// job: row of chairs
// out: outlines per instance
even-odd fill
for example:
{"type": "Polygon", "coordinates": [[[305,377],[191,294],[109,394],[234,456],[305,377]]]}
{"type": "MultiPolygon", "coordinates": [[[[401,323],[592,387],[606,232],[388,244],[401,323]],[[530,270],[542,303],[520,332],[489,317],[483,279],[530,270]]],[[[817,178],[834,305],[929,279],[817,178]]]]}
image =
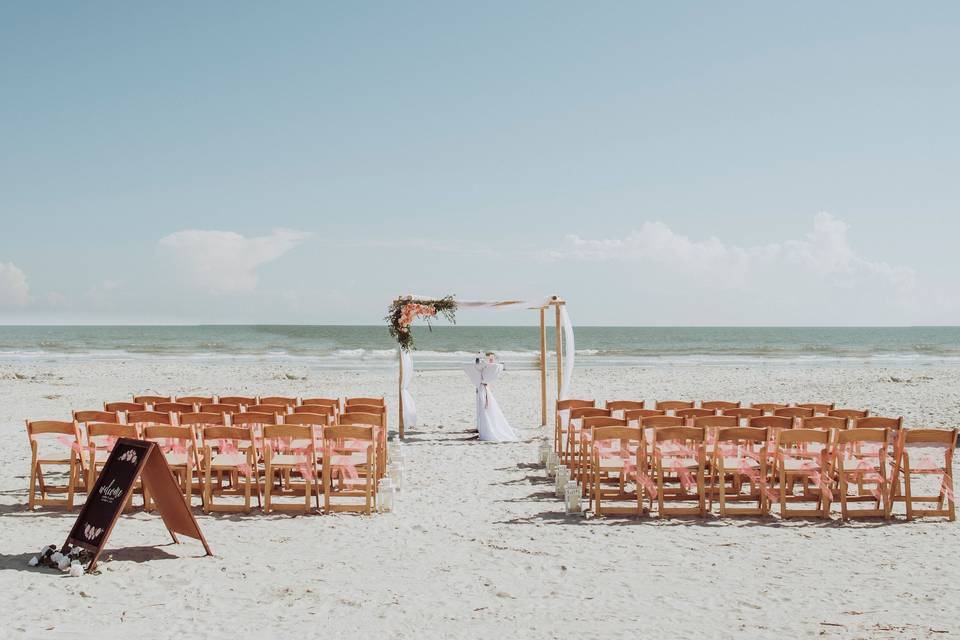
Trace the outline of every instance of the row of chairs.
{"type": "Polygon", "coordinates": [[[387,413],[383,397],[307,398],[280,396],[181,396],[175,398],[171,396],[138,395],[131,401],[104,402],[104,411],[118,414],[122,418],[127,414],[136,414],[146,411],[177,414],[202,413],[217,413],[227,415],[242,413],[275,413],[279,414],[304,413],[324,414],[330,416],[332,422],[336,422],[336,417],[347,411],[379,414],[382,426],[387,427],[387,413]]]}
{"type": "MultiPolygon", "coordinates": [[[[661,404],[657,409],[644,409],[639,401],[612,401],[599,408],[593,400],[561,401],[558,412],[558,454],[596,513],[642,513],[644,496],[657,503],[660,516],[684,513],[706,514],[717,499],[722,516],[731,513],[768,514],[772,503],[779,503],[781,516],[828,516],[832,496],[837,495],[843,517],[889,515],[894,501],[905,501],[908,520],[920,515],[944,515],[954,520],[952,461],[956,430],[903,430],[902,419],[867,415],[867,411],[836,415],[774,414],[785,407],[765,407],[760,415],[717,415],[741,408],[729,403],[707,415],[666,415],[694,407],[661,404]],[[911,483],[912,474],[940,476],[941,484],[936,496],[915,495],[911,483]],[[874,501],[873,510],[850,510],[848,502],[874,501]],[[787,503],[815,501],[816,509],[791,509],[787,503]],[[727,507],[728,502],[754,501],[755,505],[745,510],[727,507]],[[911,451],[920,453],[922,464],[910,466],[911,451]],[[692,500],[696,505],[677,508],[666,503],[692,500]],[[937,509],[918,509],[915,503],[937,502],[937,509]],[[604,507],[608,502],[631,502],[629,507],[604,507]],[[944,452],[944,464],[935,463],[936,453],[944,452]],[[794,493],[798,483],[803,491],[794,493]]],[[[823,414],[837,410],[823,404],[823,414]]]]}
{"type": "MultiPolygon", "coordinates": [[[[376,504],[376,483],[385,473],[387,462],[385,404],[382,398],[338,399],[336,412],[324,411],[322,405],[303,405],[317,410],[291,413],[257,411],[176,413],[150,410],[75,411],[73,421],[27,421],[27,431],[31,447],[31,472],[28,504],[32,510],[36,505],[73,507],[75,491],[90,491],[117,438],[124,437],[145,439],[157,442],[181,484],[187,502],[198,491],[205,511],[250,511],[252,493],[266,512],[291,507],[309,510],[311,495],[324,496],[324,511],[361,511],[368,514],[376,504]],[[64,485],[52,485],[45,476],[45,466],[69,467],[69,481],[64,485]],[[276,502],[276,498],[303,495],[304,502],[301,507],[276,502]],[[61,449],[51,457],[40,452],[44,439],[61,449]],[[220,496],[243,496],[243,505],[216,502],[220,496]],[[362,498],[362,504],[340,503],[339,498],[362,498]],[[66,498],[52,498],[49,494],[66,494],[66,498]]],[[[150,508],[149,496],[143,495],[143,506],[150,508]]],[[[240,409],[265,406],[256,402],[240,409]]]]}

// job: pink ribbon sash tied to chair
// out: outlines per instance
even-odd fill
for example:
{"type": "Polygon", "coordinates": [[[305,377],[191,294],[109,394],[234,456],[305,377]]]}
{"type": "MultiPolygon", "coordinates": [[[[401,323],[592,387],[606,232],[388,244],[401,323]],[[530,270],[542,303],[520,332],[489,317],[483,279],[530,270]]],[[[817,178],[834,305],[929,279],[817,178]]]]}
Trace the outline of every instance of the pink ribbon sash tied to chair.
{"type": "Polygon", "coordinates": [[[68,447],[73,451],[79,454],[83,454],[83,448],[75,439],[71,439],[66,436],[62,435],[57,438],[57,442],[64,445],[68,447]]]}
{"type": "Polygon", "coordinates": [[[807,451],[794,451],[790,453],[781,451],[776,454],[777,459],[784,465],[792,461],[796,466],[788,471],[795,473],[805,474],[815,486],[819,487],[822,493],[828,501],[833,501],[833,495],[830,478],[823,471],[821,462],[823,458],[822,453],[813,454],[807,451]],[[818,465],[811,462],[813,458],[818,459],[818,465]]]}
{"type": "Polygon", "coordinates": [[[946,457],[947,445],[926,444],[913,446],[905,444],[904,451],[909,457],[909,449],[914,449],[917,456],[917,466],[909,468],[911,473],[941,475],[940,492],[951,502],[955,502],[955,495],[949,479],[946,457]],[[943,450],[942,462],[938,462],[931,450],[943,450]]]}

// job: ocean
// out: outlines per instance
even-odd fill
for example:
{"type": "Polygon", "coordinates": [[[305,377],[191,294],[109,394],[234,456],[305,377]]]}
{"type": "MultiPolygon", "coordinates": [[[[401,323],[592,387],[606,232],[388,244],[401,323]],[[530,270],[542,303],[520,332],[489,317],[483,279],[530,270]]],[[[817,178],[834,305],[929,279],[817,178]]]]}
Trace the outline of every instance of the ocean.
{"type": "MultiPolygon", "coordinates": [[[[768,365],[774,366],[868,364],[887,365],[960,365],[960,327],[808,328],[766,327],[596,327],[575,327],[576,366],[669,366],[692,365],[721,366],[768,365]]],[[[396,346],[383,326],[299,326],[293,325],[205,326],[0,326],[0,361],[177,358],[193,360],[229,359],[298,361],[316,367],[365,369],[396,367],[396,346]]],[[[453,368],[471,360],[477,351],[494,351],[509,367],[536,368],[539,356],[537,327],[435,326],[432,332],[423,326],[415,326],[415,362],[418,369],[453,368]]],[[[553,331],[548,329],[548,348],[553,345],[553,331]]]]}

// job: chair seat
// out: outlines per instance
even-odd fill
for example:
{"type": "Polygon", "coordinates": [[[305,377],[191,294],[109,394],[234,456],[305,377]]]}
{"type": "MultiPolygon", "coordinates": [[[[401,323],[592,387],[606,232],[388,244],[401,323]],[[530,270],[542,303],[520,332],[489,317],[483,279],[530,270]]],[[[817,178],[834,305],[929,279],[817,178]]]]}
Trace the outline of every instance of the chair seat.
{"type": "Polygon", "coordinates": [[[309,458],[307,456],[298,454],[274,454],[271,458],[271,465],[297,465],[309,462],[309,458]]]}
{"type": "Polygon", "coordinates": [[[786,459],[781,463],[785,471],[804,471],[813,470],[820,471],[819,465],[809,460],[801,459],[786,459]]]}
{"type": "Polygon", "coordinates": [[[165,456],[169,465],[172,466],[187,466],[190,462],[190,457],[188,453],[184,452],[166,452],[165,456]]]}
{"type": "Polygon", "coordinates": [[[692,458],[686,458],[663,456],[661,459],[661,464],[666,469],[677,467],[690,468],[699,468],[699,460],[692,458]]]}
{"type": "Polygon", "coordinates": [[[722,460],[724,468],[728,470],[731,470],[739,468],[743,466],[747,466],[752,469],[758,469],[760,466],[760,462],[751,458],[725,457],[722,460]]]}
{"type": "Polygon", "coordinates": [[[247,458],[246,454],[240,453],[224,453],[222,454],[216,454],[212,457],[211,466],[216,467],[220,466],[227,467],[231,467],[246,464],[247,462],[247,458]]]}

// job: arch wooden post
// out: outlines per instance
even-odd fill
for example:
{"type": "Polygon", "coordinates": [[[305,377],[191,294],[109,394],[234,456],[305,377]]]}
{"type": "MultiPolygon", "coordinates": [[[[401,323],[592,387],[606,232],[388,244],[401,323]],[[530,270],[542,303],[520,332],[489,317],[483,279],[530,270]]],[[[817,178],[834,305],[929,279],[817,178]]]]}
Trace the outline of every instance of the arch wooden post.
{"type": "Polygon", "coordinates": [[[547,370],[546,357],[547,359],[546,343],[545,308],[541,307],[539,310],[540,334],[540,367],[541,389],[541,426],[546,427],[548,423],[547,420],[547,370]]]}

